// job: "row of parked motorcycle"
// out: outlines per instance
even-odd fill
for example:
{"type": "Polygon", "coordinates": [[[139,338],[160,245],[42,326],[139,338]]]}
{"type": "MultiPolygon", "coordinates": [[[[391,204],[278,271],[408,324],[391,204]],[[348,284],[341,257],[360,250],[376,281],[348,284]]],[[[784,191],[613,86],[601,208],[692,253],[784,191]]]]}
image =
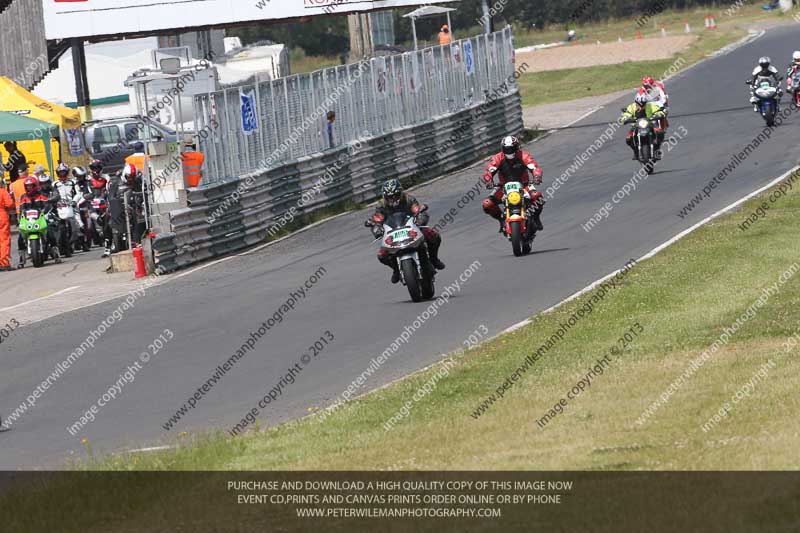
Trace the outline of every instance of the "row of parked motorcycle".
{"type": "Polygon", "coordinates": [[[106,190],[97,190],[82,195],[78,194],[72,199],[59,198],[55,203],[47,205],[44,209],[30,208],[20,214],[19,230],[27,248],[27,254],[36,268],[43,266],[46,260],[51,257],[71,257],[76,252],[89,252],[93,245],[105,248],[103,257],[129,248],[129,241],[139,242],[144,227],[143,204],[143,196],[141,192],[122,190],[117,198],[110,199],[106,190]],[[58,254],[52,254],[53,245],[57,248],[58,254]],[[129,240],[128,232],[129,227],[133,234],[129,240]],[[127,195],[127,203],[122,195],[127,195]]]}

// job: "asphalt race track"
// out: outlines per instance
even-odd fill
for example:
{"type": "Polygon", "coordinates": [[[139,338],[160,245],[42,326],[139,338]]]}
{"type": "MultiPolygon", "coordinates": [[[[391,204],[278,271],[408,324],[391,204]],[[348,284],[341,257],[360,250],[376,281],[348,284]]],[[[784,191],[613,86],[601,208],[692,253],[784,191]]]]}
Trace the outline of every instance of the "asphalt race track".
{"type": "MultiPolygon", "coordinates": [[[[0,469],[59,467],[69,458],[86,456],[80,440],[87,437],[95,453],[169,443],[182,431],[233,427],[281,378],[315,340],[329,330],[335,339],[265,411],[267,425],[307,414],[309,406],[324,406],[340,394],[428,305],[410,303],[405,287],[389,285],[389,270],[377,262],[370,232],[362,226],[366,210],[339,217],[274,245],[212,265],[149,290],[94,345],[6,432],[0,433],[0,469]],[[170,432],[161,427],[240,345],[320,266],[326,271],[317,284],[200,401],[170,432]],[[67,430],[167,328],[175,335],[98,414],[95,420],[73,436],[67,430]]],[[[510,244],[497,234],[497,224],[483,214],[477,197],[443,231],[442,257],[448,268],[437,277],[437,290],[452,282],[475,260],[481,265],[436,315],[420,326],[410,341],[371,377],[362,390],[372,389],[433,362],[440,354],[459,348],[463,339],[482,324],[493,334],[551,305],[651,249],[715,211],[763,185],[794,166],[800,116],[793,115],[684,219],[677,214],[765,125],[749,105],[745,81],[759,56],[769,54],[782,73],[800,39],[800,27],[778,28],[735,52],[706,61],[671,80],[667,86],[670,96],[671,132],[686,132],[658,166],[655,174],[642,182],[589,233],[580,227],[639,170],[619,130],[549,201],[543,216],[545,231],[536,238],[532,255],[514,259],[510,244]]],[[[122,301],[117,300],[61,315],[17,331],[0,345],[0,415],[5,419],[122,301]]],[[[620,100],[593,114],[574,127],[553,134],[529,147],[545,171],[545,189],[595,140],[628,101],[620,100]]],[[[482,164],[419,189],[413,194],[430,205],[432,225],[472,187],[482,170],[482,164]]]]}

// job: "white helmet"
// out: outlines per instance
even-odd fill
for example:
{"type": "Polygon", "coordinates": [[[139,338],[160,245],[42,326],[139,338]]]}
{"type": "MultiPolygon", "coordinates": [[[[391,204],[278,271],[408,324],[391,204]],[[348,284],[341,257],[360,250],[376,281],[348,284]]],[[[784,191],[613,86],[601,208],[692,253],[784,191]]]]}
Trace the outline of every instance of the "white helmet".
{"type": "Polygon", "coordinates": [[[793,61],[796,63],[800,62],[800,51],[794,51],[792,55],[793,61]]]}
{"type": "Polygon", "coordinates": [[[505,136],[501,142],[501,149],[504,154],[506,159],[515,159],[517,155],[521,148],[521,145],[518,139],[514,136],[505,136]]]}
{"type": "Polygon", "coordinates": [[[645,94],[637,93],[634,98],[634,102],[637,104],[641,105],[645,105],[648,101],[648,99],[646,95],[645,94]]]}
{"type": "Polygon", "coordinates": [[[131,164],[125,164],[121,175],[123,179],[128,180],[131,178],[135,178],[139,173],[135,165],[131,164]]]}

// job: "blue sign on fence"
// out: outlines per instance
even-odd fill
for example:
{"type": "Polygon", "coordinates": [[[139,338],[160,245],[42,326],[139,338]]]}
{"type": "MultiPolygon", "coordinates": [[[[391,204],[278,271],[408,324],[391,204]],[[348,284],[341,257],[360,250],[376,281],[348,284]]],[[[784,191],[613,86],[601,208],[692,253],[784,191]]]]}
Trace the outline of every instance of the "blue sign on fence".
{"type": "Polygon", "coordinates": [[[475,72],[475,67],[473,51],[473,46],[471,41],[465,41],[463,46],[464,60],[467,74],[472,76],[475,72]]]}
{"type": "Polygon", "coordinates": [[[258,130],[258,121],[256,101],[255,92],[253,88],[246,89],[244,88],[240,88],[240,104],[242,129],[245,135],[251,135],[253,132],[258,130]]]}

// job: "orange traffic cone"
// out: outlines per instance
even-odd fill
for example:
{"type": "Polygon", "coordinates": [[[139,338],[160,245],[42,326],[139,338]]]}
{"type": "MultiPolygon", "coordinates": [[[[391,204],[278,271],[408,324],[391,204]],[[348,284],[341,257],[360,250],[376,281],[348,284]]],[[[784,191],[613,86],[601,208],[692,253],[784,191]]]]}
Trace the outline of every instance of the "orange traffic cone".
{"type": "Polygon", "coordinates": [[[713,16],[710,16],[710,20],[709,27],[708,29],[712,29],[713,30],[717,29],[717,26],[715,20],[713,16]]]}
{"type": "Polygon", "coordinates": [[[637,31],[637,37],[635,38],[640,39],[642,39],[643,38],[641,32],[639,31],[637,31]]]}
{"type": "Polygon", "coordinates": [[[685,33],[691,33],[691,29],[689,24],[688,21],[689,20],[684,20],[685,28],[685,33]]]}
{"type": "Polygon", "coordinates": [[[667,32],[665,28],[663,26],[661,29],[661,36],[663,37],[667,37],[667,32]]]}

